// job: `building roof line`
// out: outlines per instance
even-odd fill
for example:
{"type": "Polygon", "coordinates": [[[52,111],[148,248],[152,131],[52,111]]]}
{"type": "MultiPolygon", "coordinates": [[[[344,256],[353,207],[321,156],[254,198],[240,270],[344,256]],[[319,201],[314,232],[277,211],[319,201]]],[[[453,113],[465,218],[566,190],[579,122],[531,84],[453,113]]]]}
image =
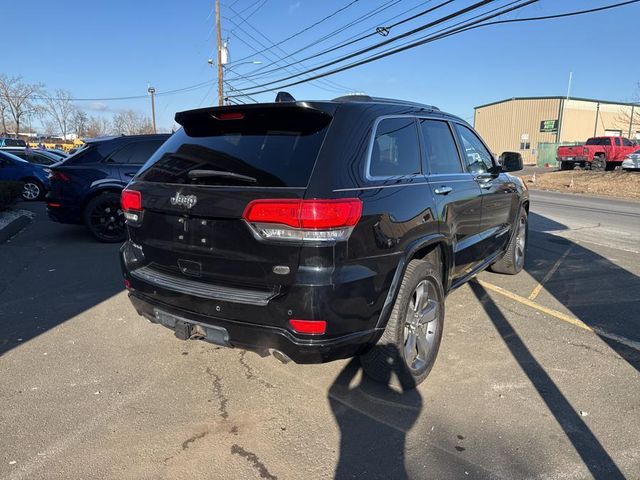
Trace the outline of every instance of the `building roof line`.
{"type": "MultiPolygon", "coordinates": [[[[474,107],[474,110],[502,103],[520,100],[566,100],[567,96],[532,96],[530,97],[514,97],[492,102],[474,107]]],[[[640,106],[640,102],[623,102],[577,97],[569,97],[568,99],[595,103],[619,105],[624,106],[640,106]]]]}

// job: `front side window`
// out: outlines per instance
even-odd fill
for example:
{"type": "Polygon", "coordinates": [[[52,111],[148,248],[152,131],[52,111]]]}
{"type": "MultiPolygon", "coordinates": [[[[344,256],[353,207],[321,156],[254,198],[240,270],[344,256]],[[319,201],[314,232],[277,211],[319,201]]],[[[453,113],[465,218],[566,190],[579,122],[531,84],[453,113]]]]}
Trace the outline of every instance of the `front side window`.
{"type": "Polygon", "coordinates": [[[384,177],[407,176],[420,173],[420,152],[418,140],[418,134],[414,118],[389,118],[381,120],[378,124],[371,151],[369,170],[369,177],[384,177]]]}
{"type": "Polygon", "coordinates": [[[476,134],[472,130],[465,126],[458,124],[454,124],[461,141],[463,153],[469,173],[476,174],[485,173],[491,170],[494,166],[493,157],[476,134]]]}
{"type": "Polygon", "coordinates": [[[633,144],[629,139],[625,138],[622,139],[623,145],[624,146],[633,146],[633,144]]]}
{"type": "Polygon", "coordinates": [[[442,121],[422,119],[420,123],[423,139],[423,148],[425,155],[429,172],[432,174],[454,174],[463,172],[462,167],[454,139],[453,135],[447,123],[442,121]]]}

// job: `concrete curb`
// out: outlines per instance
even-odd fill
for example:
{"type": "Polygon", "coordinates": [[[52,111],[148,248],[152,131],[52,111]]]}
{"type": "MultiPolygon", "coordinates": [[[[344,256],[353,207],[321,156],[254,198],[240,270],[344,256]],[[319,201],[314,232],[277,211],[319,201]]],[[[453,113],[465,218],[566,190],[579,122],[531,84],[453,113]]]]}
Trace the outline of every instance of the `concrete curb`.
{"type": "Polygon", "coordinates": [[[25,214],[18,217],[12,221],[3,228],[0,229],[0,243],[3,243],[18,233],[27,225],[31,222],[32,218],[25,214]]]}

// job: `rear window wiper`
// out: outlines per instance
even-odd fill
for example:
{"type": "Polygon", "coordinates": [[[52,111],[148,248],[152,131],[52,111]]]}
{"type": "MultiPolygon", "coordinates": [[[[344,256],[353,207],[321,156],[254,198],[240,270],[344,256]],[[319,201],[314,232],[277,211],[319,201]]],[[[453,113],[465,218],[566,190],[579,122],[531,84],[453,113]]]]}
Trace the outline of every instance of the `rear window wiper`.
{"type": "Polygon", "coordinates": [[[256,183],[257,179],[253,177],[235,173],[231,172],[214,170],[204,169],[196,169],[188,171],[188,177],[192,179],[212,177],[217,177],[228,178],[251,183],[256,183]]]}

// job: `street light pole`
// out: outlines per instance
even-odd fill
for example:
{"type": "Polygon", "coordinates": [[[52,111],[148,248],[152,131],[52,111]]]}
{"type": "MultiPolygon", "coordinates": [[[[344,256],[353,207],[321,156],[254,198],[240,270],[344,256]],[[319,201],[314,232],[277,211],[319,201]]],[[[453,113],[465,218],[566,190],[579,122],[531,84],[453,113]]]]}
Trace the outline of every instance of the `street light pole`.
{"type": "Polygon", "coordinates": [[[217,62],[218,96],[218,105],[222,106],[224,102],[223,72],[222,55],[222,40],[220,22],[220,5],[219,0],[215,0],[215,14],[216,28],[217,50],[217,62]]]}
{"type": "Polygon", "coordinates": [[[154,87],[149,86],[148,88],[148,92],[151,96],[151,106],[152,112],[153,132],[155,135],[156,131],[156,122],[155,113],[154,96],[156,91],[154,87]]]}

